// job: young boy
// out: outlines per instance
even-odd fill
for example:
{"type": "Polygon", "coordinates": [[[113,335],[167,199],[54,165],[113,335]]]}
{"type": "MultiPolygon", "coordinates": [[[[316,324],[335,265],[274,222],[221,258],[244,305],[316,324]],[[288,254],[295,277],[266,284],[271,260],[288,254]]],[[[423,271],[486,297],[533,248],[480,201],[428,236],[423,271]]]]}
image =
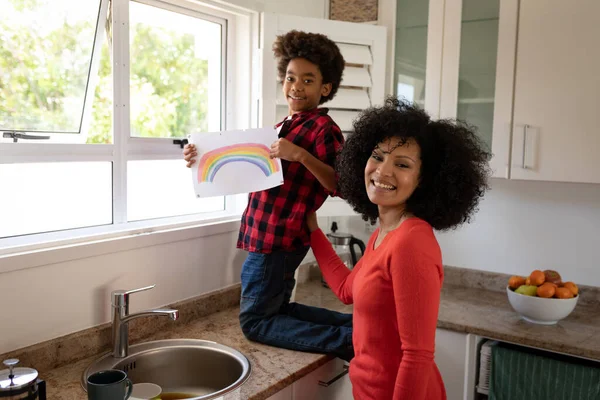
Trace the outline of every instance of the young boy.
{"type": "MultiPolygon", "coordinates": [[[[333,354],[347,360],[353,357],[352,338],[352,315],[290,302],[291,294],[295,284],[294,274],[309,249],[310,238],[306,223],[306,214],[317,210],[336,188],[336,179],[333,167],[337,153],[344,141],[341,130],[327,114],[328,110],[318,106],[334,97],[340,84],[344,66],[344,60],[337,45],[324,35],[297,31],[292,31],[277,37],[272,49],[278,61],[278,72],[289,107],[289,116],[277,126],[279,139],[272,144],[270,156],[281,158],[284,180],[281,186],[249,194],[249,203],[242,217],[237,247],[250,252],[242,267],[241,281],[242,285],[240,320],[242,331],[248,339],[289,349],[333,354]]],[[[194,145],[186,145],[183,156],[190,168],[197,153],[194,145]]]]}

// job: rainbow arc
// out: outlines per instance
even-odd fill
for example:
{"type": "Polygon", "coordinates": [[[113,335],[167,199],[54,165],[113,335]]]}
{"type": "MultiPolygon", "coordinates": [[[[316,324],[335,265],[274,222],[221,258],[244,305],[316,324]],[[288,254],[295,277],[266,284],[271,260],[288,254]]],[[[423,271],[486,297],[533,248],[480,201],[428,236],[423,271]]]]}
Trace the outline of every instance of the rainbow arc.
{"type": "Polygon", "coordinates": [[[266,177],[280,170],[277,162],[269,157],[269,149],[266,145],[258,143],[242,143],[218,148],[203,154],[200,159],[198,165],[198,182],[213,182],[218,171],[224,166],[230,163],[237,162],[249,163],[259,167],[266,177]]]}

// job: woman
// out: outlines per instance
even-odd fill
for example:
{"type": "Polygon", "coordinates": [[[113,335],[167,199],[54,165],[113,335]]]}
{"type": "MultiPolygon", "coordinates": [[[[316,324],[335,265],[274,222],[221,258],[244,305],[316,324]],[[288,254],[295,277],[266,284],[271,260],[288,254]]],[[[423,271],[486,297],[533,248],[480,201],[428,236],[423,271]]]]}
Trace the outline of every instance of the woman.
{"type": "Polygon", "coordinates": [[[348,139],[340,154],[336,168],[339,175],[339,189],[342,195],[365,220],[379,221],[379,228],[373,233],[363,257],[351,272],[346,268],[319,227],[314,213],[307,217],[313,251],[328,284],[338,297],[346,304],[354,303],[353,340],[355,356],[349,367],[355,400],[374,399],[431,400],[446,399],[444,385],[434,360],[435,336],[443,276],[442,256],[432,229],[447,230],[469,221],[487,187],[489,153],[484,150],[474,132],[467,125],[445,121],[433,121],[423,110],[389,97],[384,107],[368,109],[354,123],[355,132],[348,139]]]}

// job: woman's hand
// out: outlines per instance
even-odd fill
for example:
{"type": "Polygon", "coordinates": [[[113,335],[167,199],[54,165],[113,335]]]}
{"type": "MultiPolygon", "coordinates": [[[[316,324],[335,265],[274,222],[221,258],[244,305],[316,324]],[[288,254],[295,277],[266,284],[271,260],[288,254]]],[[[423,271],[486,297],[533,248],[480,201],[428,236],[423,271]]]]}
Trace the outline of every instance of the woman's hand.
{"type": "Polygon", "coordinates": [[[315,212],[309,212],[306,217],[306,220],[309,231],[311,232],[315,231],[319,229],[319,226],[317,220],[317,216],[315,212]]]}
{"type": "Polygon", "coordinates": [[[281,138],[272,143],[270,151],[270,158],[278,158],[289,161],[294,162],[301,161],[302,157],[306,151],[306,150],[294,144],[285,138],[281,138]]]}
{"type": "Polygon", "coordinates": [[[184,146],[183,153],[183,157],[186,162],[187,162],[186,167],[191,168],[195,161],[194,159],[192,158],[197,156],[197,153],[196,148],[194,144],[187,144],[184,146]]]}

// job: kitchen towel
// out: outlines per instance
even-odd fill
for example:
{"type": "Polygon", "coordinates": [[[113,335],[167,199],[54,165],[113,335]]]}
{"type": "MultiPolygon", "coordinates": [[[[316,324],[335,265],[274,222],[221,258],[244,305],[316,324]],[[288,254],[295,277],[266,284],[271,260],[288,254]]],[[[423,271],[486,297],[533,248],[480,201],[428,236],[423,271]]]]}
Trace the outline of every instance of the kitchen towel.
{"type": "Polygon", "coordinates": [[[600,400],[600,363],[504,343],[500,343],[492,347],[491,374],[490,379],[489,400],[600,400]]]}

